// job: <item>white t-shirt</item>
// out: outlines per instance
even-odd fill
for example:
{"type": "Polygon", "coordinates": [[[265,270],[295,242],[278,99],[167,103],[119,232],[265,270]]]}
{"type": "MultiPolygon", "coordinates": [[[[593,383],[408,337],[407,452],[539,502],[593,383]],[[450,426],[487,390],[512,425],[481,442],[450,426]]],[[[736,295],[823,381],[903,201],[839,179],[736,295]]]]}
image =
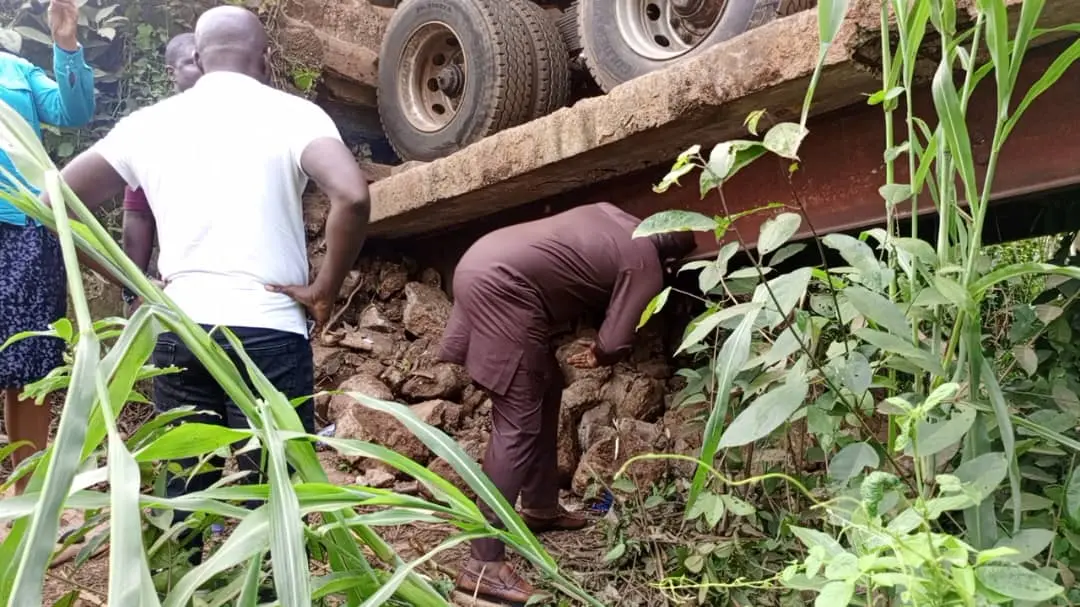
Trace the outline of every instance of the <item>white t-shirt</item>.
{"type": "Polygon", "coordinates": [[[93,147],[133,188],[143,188],[156,221],[160,251],[158,265],[169,296],[196,323],[271,329],[307,335],[305,310],[288,296],[267,291],[265,284],[300,285],[308,283],[308,267],[301,198],[308,179],[301,168],[301,154],[311,142],[323,138],[341,139],[332,119],[314,103],[276,90],[238,73],[215,72],[204,75],[191,90],[140,110],[121,120],[105,138],[93,147]]]}

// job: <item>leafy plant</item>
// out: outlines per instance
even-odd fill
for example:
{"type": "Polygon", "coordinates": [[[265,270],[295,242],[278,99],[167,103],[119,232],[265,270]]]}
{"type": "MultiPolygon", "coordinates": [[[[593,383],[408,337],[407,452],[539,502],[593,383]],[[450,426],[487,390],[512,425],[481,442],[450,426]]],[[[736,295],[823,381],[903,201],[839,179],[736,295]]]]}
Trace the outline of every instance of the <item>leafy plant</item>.
{"type": "MultiPolygon", "coordinates": [[[[714,217],[674,210],[647,218],[635,235],[688,230],[714,233],[720,246],[717,258],[683,267],[698,272],[698,298],[705,310],[688,327],[679,351],[708,356],[707,363],[688,372],[687,399],[708,398],[712,405],[687,507],[694,514],[719,477],[710,471],[716,459],[760,482],[750,471],[754,445],[798,424],[815,438],[828,473],[819,487],[836,498],[821,504],[835,533],[791,527],[808,551],[802,562],[786,570],[780,581],[793,589],[818,591],[817,605],[875,604],[880,596],[889,604],[942,605],[1062,600],[1063,583],[1074,575],[1055,566],[1063,552],[1055,548],[1038,571],[1024,566],[1071,532],[1069,518],[1041,514],[1067,511],[1080,501],[1063,497],[1077,475],[1070,469],[1051,476],[1056,486],[1033,483],[1049,474],[1030,458],[1042,453],[1073,457],[1080,442],[1054,429],[1076,425],[1046,412],[1028,419],[997,376],[1004,358],[987,349],[984,327],[988,293],[1019,280],[1028,298],[1038,284],[1080,277],[1078,268],[1024,260],[991,266],[981,239],[1001,149],[1027,108],[1080,56],[1080,42],[1073,42],[1028,90],[1018,89],[1018,74],[1032,39],[1050,32],[1036,28],[1045,0],[1024,0],[1013,22],[1003,1],[977,1],[966,23],[955,0],[885,0],[881,3],[882,87],[868,102],[882,107],[886,138],[884,182],[880,189],[886,226],[857,235],[830,234],[812,242],[821,254],[821,266],[789,269],[783,264],[805,245],[788,243],[802,233],[814,234],[797,199],[761,226],[754,248],[731,225],[741,217],[727,212],[722,186],[743,168],[769,154],[797,163],[819,69],[812,77],[800,123],[774,123],[761,138],[721,142],[706,157],[698,145],[684,152],[656,190],[663,191],[698,169],[701,195],[713,195],[724,213],[714,217]],[[992,86],[998,109],[985,176],[978,179],[965,117],[975,88],[992,86]],[[925,41],[932,37],[941,47],[931,89],[935,109],[932,116],[916,116],[912,98],[925,41]],[[928,198],[939,216],[936,240],[921,240],[917,212],[928,198]],[[901,233],[896,217],[901,204],[914,210],[910,233],[901,233]],[[729,267],[740,247],[750,255],[752,268],[729,267]],[[905,161],[911,180],[897,183],[895,166],[905,161]]],[[[1070,295],[1040,305],[1045,327],[1033,306],[1011,349],[1020,368],[1037,372],[1040,362],[1067,352],[1062,340],[1042,355],[1034,345],[1052,330],[1066,338],[1060,301],[1073,302],[1070,295]]],[[[839,1],[818,4],[822,55],[838,30],[848,3],[839,1]]],[[[1078,402],[1074,385],[1043,383],[1071,406],[1078,402]]],[[[662,309],[672,293],[665,290],[649,307],[641,322],[662,309]]],[[[765,113],[756,111],[746,121],[753,135],[765,113]]]]}

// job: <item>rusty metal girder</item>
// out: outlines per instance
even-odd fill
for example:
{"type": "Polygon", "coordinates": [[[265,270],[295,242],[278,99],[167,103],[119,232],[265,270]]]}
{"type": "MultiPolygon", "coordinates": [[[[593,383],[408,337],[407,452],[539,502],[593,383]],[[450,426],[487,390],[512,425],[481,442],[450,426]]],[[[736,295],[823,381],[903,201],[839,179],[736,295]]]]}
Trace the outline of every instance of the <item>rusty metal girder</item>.
{"type": "MultiPolygon", "coordinates": [[[[778,201],[795,209],[801,204],[808,219],[797,239],[811,236],[810,224],[818,234],[857,230],[884,224],[886,207],[877,190],[884,184],[884,123],[881,108],[858,103],[811,119],[808,125],[810,133],[801,148],[801,167],[788,181],[788,162],[765,157],[742,171],[724,186],[724,201],[731,214],[778,201]]],[[[1080,66],[1074,66],[1048,91],[1031,106],[1002,150],[992,190],[995,205],[1080,184],[1080,127],[1075,102],[1080,96],[1080,66]]],[[[641,218],[668,209],[685,209],[712,215],[724,215],[724,206],[716,192],[701,200],[695,177],[661,195],[650,188],[666,174],[666,166],[642,171],[488,217],[451,232],[402,243],[406,253],[447,272],[472,242],[487,231],[517,222],[531,220],[581,204],[608,200],[641,218]]],[[[994,83],[988,77],[974,94],[968,113],[968,126],[980,179],[986,169],[996,110],[994,83]]],[[[1013,106],[1071,41],[1067,40],[1031,50],[1022,69],[1013,106]]],[[[740,220],[737,225],[744,240],[752,246],[768,213],[759,213],[740,220]]],[[[935,116],[927,85],[916,95],[915,114],[926,119],[935,116]]],[[[698,234],[699,256],[715,252],[717,246],[710,234],[698,234]]],[[[1010,221],[1022,220],[1025,207],[1037,211],[1037,204],[1025,202],[1010,209],[1010,221]]],[[[897,182],[907,180],[906,160],[897,163],[897,182]]],[[[896,113],[898,144],[903,136],[903,108],[896,113]]],[[[935,213],[928,195],[919,208],[920,215],[935,213]]],[[[910,208],[899,208],[900,216],[910,215],[910,208]]],[[[1007,237],[1018,237],[1014,230],[1007,237]]]]}

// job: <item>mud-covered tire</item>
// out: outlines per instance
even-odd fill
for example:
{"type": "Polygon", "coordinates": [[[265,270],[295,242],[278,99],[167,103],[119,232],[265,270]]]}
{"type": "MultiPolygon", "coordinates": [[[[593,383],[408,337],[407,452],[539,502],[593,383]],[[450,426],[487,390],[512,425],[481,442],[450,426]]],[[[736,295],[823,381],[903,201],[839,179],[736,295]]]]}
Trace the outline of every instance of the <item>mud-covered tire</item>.
{"type": "Polygon", "coordinates": [[[756,11],[758,3],[775,5],[775,0],[728,0],[723,13],[711,30],[695,47],[677,57],[663,60],[642,56],[621,33],[616,12],[617,0],[580,0],[578,8],[578,26],[586,65],[598,85],[606,92],[623,83],[646,74],[669,66],[699,54],[714,44],[727,40],[750,29],[754,17],[763,13],[756,11]]]}
{"type": "Polygon", "coordinates": [[[542,117],[566,105],[569,99],[571,86],[569,56],[554,19],[545,9],[529,0],[506,0],[514,8],[528,31],[533,57],[533,87],[530,119],[542,117]]]}
{"type": "Polygon", "coordinates": [[[528,120],[532,113],[533,55],[526,29],[513,7],[504,0],[406,0],[398,6],[388,24],[380,50],[378,70],[378,110],[387,137],[402,160],[428,161],[446,156],[496,132],[528,120]],[[464,56],[463,84],[458,106],[445,124],[433,126],[415,118],[415,110],[405,110],[412,101],[419,86],[411,75],[419,73],[416,58],[405,57],[411,41],[422,32],[435,31],[444,25],[452,34],[464,56]]]}

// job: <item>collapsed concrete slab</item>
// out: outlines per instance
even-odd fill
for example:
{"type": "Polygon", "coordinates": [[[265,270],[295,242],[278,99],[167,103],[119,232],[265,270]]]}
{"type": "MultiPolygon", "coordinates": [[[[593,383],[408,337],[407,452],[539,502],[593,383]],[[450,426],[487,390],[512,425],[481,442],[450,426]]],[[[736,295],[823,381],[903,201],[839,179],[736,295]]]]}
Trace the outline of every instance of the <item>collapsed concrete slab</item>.
{"type": "MultiPolygon", "coordinates": [[[[745,135],[744,119],[751,110],[767,109],[774,120],[796,120],[819,53],[817,10],[811,10],[774,22],[719,45],[699,57],[619,86],[605,96],[588,99],[538,120],[495,134],[451,156],[400,171],[373,185],[372,236],[393,239],[452,227],[504,210],[667,163],[686,147],[745,135]]],[[[880,0],[854,0],[836,41],[828,53],[812,111],[818,114],[863,102],[864,96],[880,88],[880,0]]],[[[1080,20],[1080,1],[1050,0],[1039,26],[1048,27],[1080,20]]],[[[1022,0],[1006,0],[1014,19],[1022,0]]],[[[972,2],[962,2],[970,16],[972,2]]]]}

